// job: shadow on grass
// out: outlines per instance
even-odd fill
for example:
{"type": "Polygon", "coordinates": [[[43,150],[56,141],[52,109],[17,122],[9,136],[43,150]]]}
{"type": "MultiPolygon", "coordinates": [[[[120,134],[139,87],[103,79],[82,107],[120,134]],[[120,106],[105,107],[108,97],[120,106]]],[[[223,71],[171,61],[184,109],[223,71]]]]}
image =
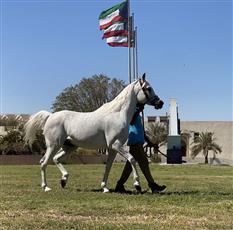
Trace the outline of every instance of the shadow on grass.
{"type": "MultiPolygon", "coordinates": [[[[157,193],[153,193],[153,194],[149,191],[148,190],[144,190],[140,193],[134,190],[133,191],[129,190],[128,189],[126,193],[122,193],[120,194],[131,195],[143,195],[141,194],[150,195],[168,196],[176,195],[177,196],[181,196],[198,195],[211,195],[228,196],[233,194],[229,192],[212,191],[208,192],[198,191],[199,190],[191,191],[168,191],[157,193]]],[[[82,191],[93,192],[97,192],[95,193],[101,192],[102,194],[103,190],[101,189],[93,189],[89,190],[84,190],[82,191]]],[[[109,189],[109,193],[114,193],[118,194],[113,190],[115,189],[109,189]]],[[[82,190],[77,189],[77,191],[81,192],[82,190]]]]}
{"type": "Polygon", "coordinates": [[[195,190],[197,191],[173,191],[169,192],[159,193],[159,195],[168,195],[166,196],[173,195],[178,195],[182,196],[189,195],[217,195],[226,196],[231,195],[231,193],[221,192],[215,191],[217,192],[210,191],[212,192],[206,192],[195,190]]]}

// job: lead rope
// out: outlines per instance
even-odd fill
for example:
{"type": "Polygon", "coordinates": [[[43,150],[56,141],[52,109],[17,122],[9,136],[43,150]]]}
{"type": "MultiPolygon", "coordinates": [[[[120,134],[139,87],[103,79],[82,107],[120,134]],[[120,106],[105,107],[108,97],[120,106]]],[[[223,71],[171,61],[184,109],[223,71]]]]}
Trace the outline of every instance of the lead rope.
{"type": "Polygon", "coordinates": [[[145,130],[144,117],[144,109],[141,111],[142,115],[142,122],[144,135],[145,137],[145,130]]]}

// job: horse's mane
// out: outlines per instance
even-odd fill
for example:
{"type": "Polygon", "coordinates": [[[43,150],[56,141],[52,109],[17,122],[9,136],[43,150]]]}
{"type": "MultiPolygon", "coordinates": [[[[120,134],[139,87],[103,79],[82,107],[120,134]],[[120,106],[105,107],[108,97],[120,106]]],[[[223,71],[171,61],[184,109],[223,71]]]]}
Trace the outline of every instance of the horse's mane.
{"type": "Polygon", "coordinates": [[[131,95],[134,88],[134,87],[138,81],[137,80],[128,85],[111,101],[104,104],[98,109],[95,111],[108,113],[113,112],[120,111],[124,105],[126,101],[125,99],[129,97],[130,93],[131,95]]]}

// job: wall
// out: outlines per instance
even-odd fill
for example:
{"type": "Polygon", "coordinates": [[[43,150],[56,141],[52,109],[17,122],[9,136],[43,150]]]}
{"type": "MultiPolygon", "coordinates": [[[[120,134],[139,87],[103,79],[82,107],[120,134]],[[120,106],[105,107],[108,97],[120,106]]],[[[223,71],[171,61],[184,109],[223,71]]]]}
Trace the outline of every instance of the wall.
{"type": "MultiPolygon", "coordinates": [[[[216,143],[222,147],[222,153],[217,155],[217,159],[219,163],[226,164],[232,164],[233,166],[233,122],[231,121],[181,121],[181,131],[190,131],[191,134],[195,132],[213,132],[216,139],[216,143]]],[[[187,152],[187,157],[190,157],[190,152],[191,142],[194,140],[191,140],[189,144],[189,149],[187,152]]],[[[198,159],[203,161],[204,158],[200,154],[197,158],[198,161],[198,159]]],[[[210,153],[210,158],[212,158],[212,156],[210,153]]]]}

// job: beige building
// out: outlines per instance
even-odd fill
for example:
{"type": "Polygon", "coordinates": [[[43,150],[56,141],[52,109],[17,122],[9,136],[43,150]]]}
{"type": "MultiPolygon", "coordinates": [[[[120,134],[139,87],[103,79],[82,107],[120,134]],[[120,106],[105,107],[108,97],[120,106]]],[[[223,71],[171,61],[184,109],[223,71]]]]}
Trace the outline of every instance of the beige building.
{"type": "Polygon", "coordinates": [[[181,132],[189,132],[190,134],[190,138],[185,139],[187,140],[182,140],[182,146],[183,152],[182,150],[183,156],[184,156],[191,162],[204,162],[204,157],[200,154],[194,159],[196,160],[191,160],[191,155],[190,150],[191,144],[196,136],[198,136],[200,132],[213,132],[216,139],[216,143],[221,146],[223,152],[217,155],[216,154],[216,158],[213,162],[213,153],[210,152],[209,157],[210,162],[213,163],[225,164],[229,164],[233,165],[233,121],[182,121],[181,120],[180,125],[181,132]]]}
{"type": "MultiPolygon", "coordinates": [[[[194,159],[191,158],[191,148],[195,138],[202,132],[213,132],[216,139],[216,143],[222,148],[222,153],[216,155],[216,159],[213,159],[213,154],[210,150],[209,155],[209,162],[213,164],[226,164],[233,165],[233,121],[179,121],[179,128],[181,133],[185,133],[190,134],[185,138],[181,137],[182,159],[188,163],[204,163],[204,157],[201,153],[194,159]]],[[[168,117],[165,116],[161,117],[154,117],[150,116],[146,122],[161,122],[168,126],[169,124],[168,117]]],[[[163,146],[159,149],[164,153],[167,154],[167,146],[163,146]]],[[[166,158],[161,155],[162,162],[166,162],[166,158]]]]}

